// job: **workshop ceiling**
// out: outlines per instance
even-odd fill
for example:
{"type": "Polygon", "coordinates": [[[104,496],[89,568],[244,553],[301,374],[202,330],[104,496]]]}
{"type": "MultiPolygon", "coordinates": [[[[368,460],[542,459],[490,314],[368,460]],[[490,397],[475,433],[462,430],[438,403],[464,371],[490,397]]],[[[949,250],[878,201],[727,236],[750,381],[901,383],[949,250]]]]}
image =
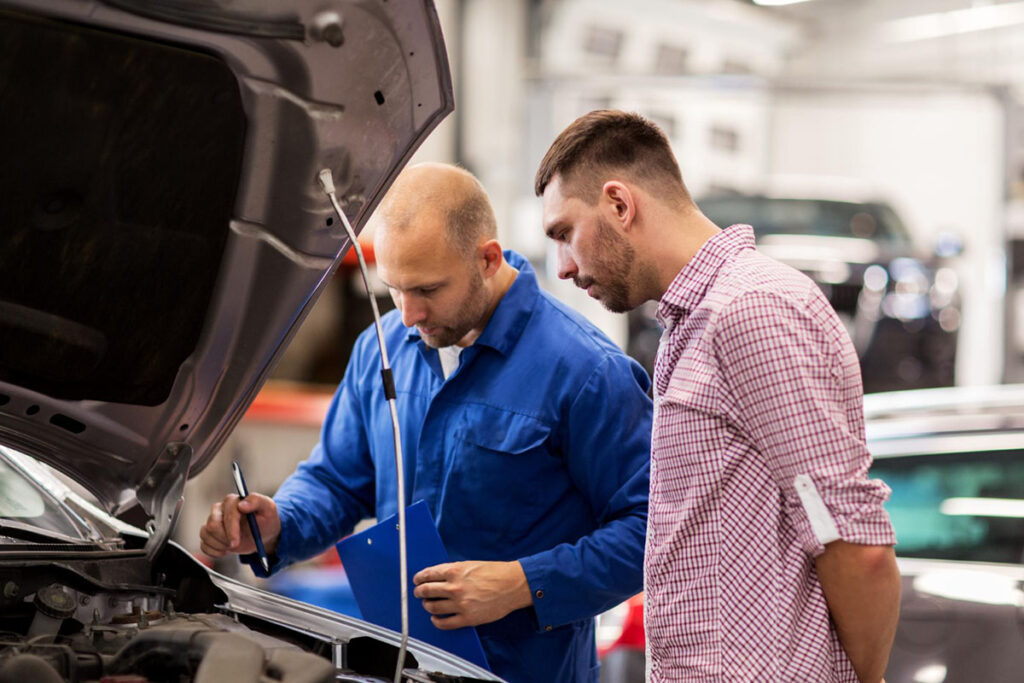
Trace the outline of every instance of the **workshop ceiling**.
{"type": "Polygon", "coordinates": [[[811,0],[781,5],[773,5],[787,0],[740,0],[745,4],[759,5],[762,11],[790,19],[801,26],[805,40],[789,59],[788,75],[796,77],[872,80],[920,81],[1018,87],[1024,84],[1024,0],[811,0]]]}

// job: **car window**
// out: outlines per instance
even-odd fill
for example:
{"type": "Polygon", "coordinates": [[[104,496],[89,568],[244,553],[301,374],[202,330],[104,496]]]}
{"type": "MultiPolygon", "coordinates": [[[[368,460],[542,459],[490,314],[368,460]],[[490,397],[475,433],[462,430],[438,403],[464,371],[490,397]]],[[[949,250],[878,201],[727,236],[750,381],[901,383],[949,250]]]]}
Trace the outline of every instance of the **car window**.
{"type": "Polygon", "coordinates": [[[739,223],[750,224],[758,235],[773,234],[817,235],[845,237],[856,237],[902,244],[910,242],[905,227],[891,207],[877,203],[860,203],[823,200],[789,199],[743,196],[708,197],[699,202],[700,209],[714,222],[721,227],[739,223]]]}
{"type": "Polygon", "coordinates": [[[893,489],[887,507],[897,535],[896,555],[907,557],[989,562],[1020,563],[1024,549],[1024,450],[1005,450],[980,453],[929,454],[877,459],[871,469],[871,476],[883,479],[893,489]]]}
{"type": "Polygon", "coordinates": [[[0,460],[0,518],[31,525],[50,531],[54,531],[77,538],[82,536],[81,530],[73,524],[55,500],[4,460],[0,460]]]}

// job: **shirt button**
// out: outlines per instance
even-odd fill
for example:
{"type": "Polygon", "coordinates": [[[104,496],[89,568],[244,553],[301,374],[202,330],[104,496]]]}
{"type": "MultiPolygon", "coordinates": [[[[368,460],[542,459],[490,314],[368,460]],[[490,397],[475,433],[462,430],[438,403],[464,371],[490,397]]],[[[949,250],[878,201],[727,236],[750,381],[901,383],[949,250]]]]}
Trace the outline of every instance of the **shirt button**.
{"type": "Polygon", "coordinates": [[[544,597],[544,591],[542,590],[537,590],[535,593],[535,597],[539,599],[544,597]]]}
{"type": "Polygon", "coordinates": [[[545,627],[545,631],[550,631],[552,630],[552,626],[550,625],[546,625],[545,627]]]}

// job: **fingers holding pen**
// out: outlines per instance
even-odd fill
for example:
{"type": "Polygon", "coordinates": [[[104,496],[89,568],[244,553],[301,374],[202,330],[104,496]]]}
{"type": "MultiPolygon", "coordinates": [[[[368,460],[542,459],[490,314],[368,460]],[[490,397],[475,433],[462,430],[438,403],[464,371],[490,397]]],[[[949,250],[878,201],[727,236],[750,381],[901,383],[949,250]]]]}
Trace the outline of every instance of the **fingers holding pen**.
{"type": "Polygon", "coordinates": [[[232,545],[230,535],[225,525],[225,500],[216,502],[212,505],[210,513],[206,521],[200,529],[201,551],[212,557],[220,557],[230,551],[232,545]]]}
{"type": "Polygon", "coordinates": [[[261,494],[252,493],[243,500],[236,494],[228,494],[220,501],[213,504],[208,518],[200,529],[200,548],[206,554],[212,557],[220,557],[229,553],[248,554],[256,551],[256,547],[244,515],[253,514],[259,527],[267,552],[273,552],[280,532],[280,521],[275,503],[272,499],[261,494]]]}
{"type": "Polygon", "coordinates": [[[238,501],[235,507],[235,513],[238,517],[237,526],[242,545],[248,543],[253,545],[253,551],[243,551],[247,552],[254,552],[255,546],[247,522],[243,519],[243,515],[253,515],[259,528],[266,551],[271,554],[276,548],[281,529],[281,523],[276,504],[272,498],[258,493],[250,493],[245,499],[238,501]]]}
{"type": "Polygon", "coordinates": [[[238,509],[239,501],[239,497],[235,494],[228,494],[220,503],[222,511],[222,532],[227,541],[230,550],[235,551],[241,544],[244,534],[248,535],[247,530],[243,529],[241,515],[238,509]]]}

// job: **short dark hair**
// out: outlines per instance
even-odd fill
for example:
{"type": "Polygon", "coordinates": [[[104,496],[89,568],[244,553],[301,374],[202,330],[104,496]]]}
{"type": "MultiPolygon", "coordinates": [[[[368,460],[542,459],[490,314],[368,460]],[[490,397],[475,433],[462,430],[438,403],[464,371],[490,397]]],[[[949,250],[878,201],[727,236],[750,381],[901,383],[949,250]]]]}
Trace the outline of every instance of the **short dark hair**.
{"type": "Polygon", "coordinates": [[[590,204],[596,202],[602,185],[609,175],[622,174],[627,179],[647,186],[664,200],[687,203],[692,201],[683,181],[679,166],[666,136],[656,124],[636,113],[611,110],[596,110],[580,117],[559,134],[543,158],[536,174],[534,188],[537,196],[542,196],[545,188],[556,175],[560,175],[565,193],[582,199],[590,204]]]}

